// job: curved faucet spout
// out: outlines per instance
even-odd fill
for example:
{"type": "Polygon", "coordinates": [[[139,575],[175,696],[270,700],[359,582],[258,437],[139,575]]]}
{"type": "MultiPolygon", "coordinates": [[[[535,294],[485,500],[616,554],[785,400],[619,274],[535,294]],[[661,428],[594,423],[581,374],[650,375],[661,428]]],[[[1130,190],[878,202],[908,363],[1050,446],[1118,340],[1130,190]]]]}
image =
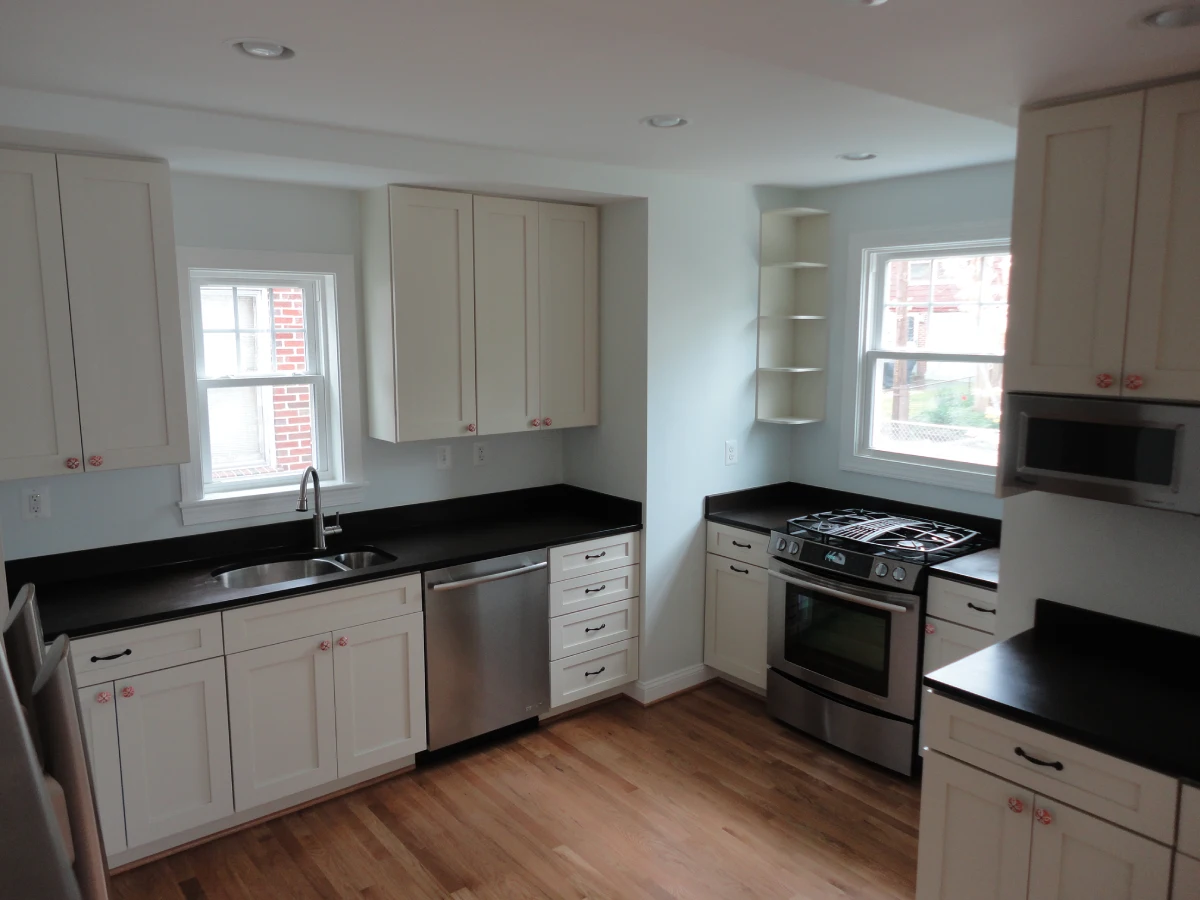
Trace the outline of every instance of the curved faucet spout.
{"type": "Polygon", "coordinates": [[[310,476],[312,481],[315,506],[313,517],[314,539],[314,549],[322,551],[327,549],[326,536],[341,533],[342,529],[340,525],[340,513],[335,514],[335,524],[331,526],[326,526],[323,513],[320,480],[317,470],[312,466],[308,466],[304,472],[300,482],[298,501],[296,511],[305,513],[308,509],[308,500],[307,489],[310,476]]]}

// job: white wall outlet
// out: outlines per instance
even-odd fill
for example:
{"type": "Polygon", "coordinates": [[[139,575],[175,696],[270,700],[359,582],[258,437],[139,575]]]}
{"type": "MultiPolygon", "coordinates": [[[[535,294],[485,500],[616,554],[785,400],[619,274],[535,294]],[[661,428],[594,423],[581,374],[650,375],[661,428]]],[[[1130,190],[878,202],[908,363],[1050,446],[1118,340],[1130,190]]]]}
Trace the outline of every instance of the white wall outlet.
{"type": "Polygon", "coordinates": [[[22,493],[22,517],[27,520],[40,519],[49,519],[51,515],[49,490],[47,486],[38,486],[24,489],[22,493]]]}
{"type": "Polygon", "coordinates": [[[725,443],[725,466],[734,465],[738,463],[738,448],[736,440],[727,440],[725,443]]]}
{"type": "Polygon", "coordinates": [[[436,468],[439,470],[447,470],[452,468],[452,453],[450,445],[440,445],[436,447],[436,468]]]}
{"type": "Polygon", "coordinates": [[[474,466],[481,466],[487,464],[487,447],[486,443],[479,442],[474,444],[473,459],[474,466]]]}

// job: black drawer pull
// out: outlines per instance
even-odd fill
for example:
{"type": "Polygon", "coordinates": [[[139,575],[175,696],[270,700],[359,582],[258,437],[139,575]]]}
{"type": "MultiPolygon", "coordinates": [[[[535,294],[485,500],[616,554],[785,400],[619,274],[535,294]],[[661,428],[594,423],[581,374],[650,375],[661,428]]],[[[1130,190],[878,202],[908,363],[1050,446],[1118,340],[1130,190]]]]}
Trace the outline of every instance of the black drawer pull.
{"type": "Polygon", "coordinates": [[[92,656],[89,660],[93,663],[101,661],[111,661],[126,656],[131,655],[132,651],[131,649],[127,649],[121,652],[107,656],[92,656]]]}
{"type": "Polygon", "coordinates": [[[589,588],[585,589],[585,594],[587,594],[604,591],[606,589],[606,585],[602,585],[595,588],[589,588]]]}
{"type": "Polygon", "coordinates": [[[752,545],[750,544],[742,544],[736,541],[731,541],[732,546],[744,549],[751,549],[752,545]]]}
{"type": "Polygon", "coordinates": [[[968,601],[967,606],[971,609],[982,613],[986,613],[996,615],[996,609],[990,609],[981,607],[974,604],[968,601]]]}
{"type": "Polygon", "coordinates": [[[600,669],[594,672],[589,672],[585,671],[585,677],[589,677],[595,675],[603,673],[606,669],[603,665],[600,669]]]}
{"type": "Polygon", "coordinates": [[[1064,769],[1064,765],[1060,762],[1049,762],[1038,759],[1029,755],[1020,747],[1016,747],[1014,752],[1017,755],[1036,765],[1040,766],[1053,768],[1060,772],[1064,769]]]}
{"type": "Polygon", "coordinates": [[[600,626],[594,627],[585,627],[585,633],[596,631],[601,631],[606,627],[606,623],[602,623],[600,626]]]}
{"type": "Polygon", "coordinates": [[[601,558],[606,555],[606,551],[602,551],[598,554],[593,555],[589,554],[585,554],[585,559],[589,560],[601,558]]]}
{"type": "Polygon", "coordinates": [[[730,569],[735,572],[741,574],[749,574],[749,569],[740,569],[730,564],[730,569]]]}

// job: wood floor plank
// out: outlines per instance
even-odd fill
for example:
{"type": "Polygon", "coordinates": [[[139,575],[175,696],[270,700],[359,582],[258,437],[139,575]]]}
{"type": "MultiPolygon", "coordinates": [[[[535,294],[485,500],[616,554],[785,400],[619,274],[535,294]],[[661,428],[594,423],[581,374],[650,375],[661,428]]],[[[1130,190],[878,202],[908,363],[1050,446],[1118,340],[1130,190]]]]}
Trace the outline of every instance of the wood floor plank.
{"type": "Polygon", "coordinates": [[[812,740],[767,717],[761,700],[717,683],[646,708],[621,700],[547,723],[541,728],[416,770],[126,872],[113,880],[119,900],[446,900],[685,900],[689,898],[800,900],[911,900],[915,891],[919,785],[812,740]]]}

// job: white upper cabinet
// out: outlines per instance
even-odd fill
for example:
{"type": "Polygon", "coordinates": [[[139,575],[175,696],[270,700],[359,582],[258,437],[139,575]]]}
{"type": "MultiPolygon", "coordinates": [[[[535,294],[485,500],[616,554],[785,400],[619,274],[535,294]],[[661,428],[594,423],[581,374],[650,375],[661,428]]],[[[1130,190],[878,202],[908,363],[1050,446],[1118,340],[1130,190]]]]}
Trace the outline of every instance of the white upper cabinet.
{"type": "Polygon", "coordinates": [[[164,163],[61,155],[57,159],[85,466],[89,468],[123,468],[184,463],[189,457],[182,337],[168,166],[164,163]]]}
{"type": "Polygon", "coordinates": [[[1023,113],[1020,122],[1013,216],[1011,297],[1005,366],[1005,389],[1079,394],[1118,395],[1122,366],[1137,187],[1144,93],[1138,92],[1023,113]]]}
{"type": "Polygon", "coordinates": [[[56,162],[53,154],[0,149],[0,272],[4,273],[0,296],[4,324],[0,331],[0,431],[0,480],[80,471],[82,452],[66,274],[61,227],[56,162]]]}
{"type": "Polygon", "coordinates": [[[465,436],[476,431],[476,382],[473,199],[469,194],[392,186],[367,193],[363,199],[365,308],[369,381],[370,436],[394,442],[465,436]]]}
{"type": "Polygon", "coordinates": [[[542,427],[562,428],[599,424],[598,218],[596,208],[544,203],[540,206],[539,283],[541,338],[541,399],[542,427]]]}
{"type": "Polygon", "coordinates": [[[1147,93],[1126,350],[1123,394],[1157,399],[1200,400],[1200,236],[1200,82],[1193,81],[1152,90],[1147,93]]]}
{"type": "Polygon", "coordinates": [[[478,422],[480,434],[510,433],[541,427],[540,399],[539,300],[538,275],[539,204],[533,201],[475,196],[474,200],[476,348],[478,422]]]}

